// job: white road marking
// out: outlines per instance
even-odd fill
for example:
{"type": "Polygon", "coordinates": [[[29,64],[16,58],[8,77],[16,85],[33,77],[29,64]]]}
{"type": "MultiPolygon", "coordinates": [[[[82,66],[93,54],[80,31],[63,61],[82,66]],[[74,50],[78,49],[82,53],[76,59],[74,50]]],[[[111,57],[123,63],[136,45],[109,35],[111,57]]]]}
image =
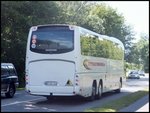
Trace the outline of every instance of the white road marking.
{"type": "Polygon", "coordinates": [[[35,99],[24,101],[17,101],[12,103],[1,105],[1,107],[7,106],[11,105],[18,104],[26,102],[34,101],[37,100],[44,99],[44,97],[36,99],[35,99]]]}

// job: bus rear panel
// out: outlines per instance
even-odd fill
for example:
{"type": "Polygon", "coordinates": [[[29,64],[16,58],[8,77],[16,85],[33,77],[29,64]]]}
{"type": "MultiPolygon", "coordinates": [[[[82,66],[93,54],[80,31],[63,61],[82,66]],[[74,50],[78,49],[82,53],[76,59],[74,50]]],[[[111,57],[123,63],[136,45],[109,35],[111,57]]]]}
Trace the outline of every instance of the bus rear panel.
{"type": "Polygon", "coordinates": [[[28,39],[28,43],[26,61],[26,90],[31,93],[30,94],[47,96],[52,95],[56,96],[63,95],[69,96],[70,95],[75,95],[75,70],[74,51],[74,29],[69,26],[35,26],[30,29],[30,31],[28,39]]]}

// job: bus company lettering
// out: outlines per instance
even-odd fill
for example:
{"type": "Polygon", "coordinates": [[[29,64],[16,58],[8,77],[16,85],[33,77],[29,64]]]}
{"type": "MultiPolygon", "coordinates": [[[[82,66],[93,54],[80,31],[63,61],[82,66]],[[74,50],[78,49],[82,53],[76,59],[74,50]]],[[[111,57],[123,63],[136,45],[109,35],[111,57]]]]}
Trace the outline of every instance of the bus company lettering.
{"type": "Polygon", "coordinates": [[[105,64],[101,62],[88,62],[88,65],[91,66],[105,66],[105,64]]]}
{"type": "Polygon", "coordinates": [[[84,60],[83,64],[86,69],[91,69],[91,67],[96,66],[94,67],[105,66],[105,63],[99,62],[95,62],[87,60],[84,60]]]}

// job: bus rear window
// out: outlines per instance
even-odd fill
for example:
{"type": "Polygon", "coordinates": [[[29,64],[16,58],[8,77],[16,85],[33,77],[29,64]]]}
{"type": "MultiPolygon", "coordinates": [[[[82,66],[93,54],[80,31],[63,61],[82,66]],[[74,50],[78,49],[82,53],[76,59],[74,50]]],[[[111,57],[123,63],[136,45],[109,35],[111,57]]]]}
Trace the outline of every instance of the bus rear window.
{"type": "Polygon", "coordinates": [[[30,44],[30,50],[33,52],[47,54],[57,54],[69,52],[73,50],[74,48],[74,30],[70,30],[69,27],[65,26],[47,26],[49,27],[45,26],[47,27],[40,27],[35,31],[32,32],[30,44]]]}

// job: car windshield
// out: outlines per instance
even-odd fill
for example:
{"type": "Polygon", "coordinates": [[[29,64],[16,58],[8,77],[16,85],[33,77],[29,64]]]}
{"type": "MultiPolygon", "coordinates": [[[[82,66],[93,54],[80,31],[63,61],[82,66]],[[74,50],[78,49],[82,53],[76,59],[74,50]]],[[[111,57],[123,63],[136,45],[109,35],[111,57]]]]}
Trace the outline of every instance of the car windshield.
{"type": "Polygon", "coordinates": [[[130,74],[138,74],[138,72],[137,71],[134,71],[130,72],[130,74]]]}

